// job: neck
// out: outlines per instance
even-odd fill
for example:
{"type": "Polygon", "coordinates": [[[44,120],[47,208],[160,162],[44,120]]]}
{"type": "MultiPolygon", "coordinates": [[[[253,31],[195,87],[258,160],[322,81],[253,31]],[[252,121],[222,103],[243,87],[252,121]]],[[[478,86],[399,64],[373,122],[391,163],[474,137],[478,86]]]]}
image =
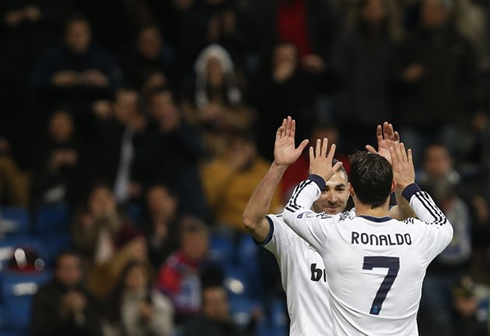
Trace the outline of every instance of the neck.
{"type": "Polygon", "coordinates": [[[389,216],[389,197],[387,200],[384,204],[380,206],[375,208],[371,208],[371,206],[361,203],[358,199],[354,197],[354,203],[356,211],[356,216],[367,215],[365,216],[380,217],[384,217],[389,216]]]}

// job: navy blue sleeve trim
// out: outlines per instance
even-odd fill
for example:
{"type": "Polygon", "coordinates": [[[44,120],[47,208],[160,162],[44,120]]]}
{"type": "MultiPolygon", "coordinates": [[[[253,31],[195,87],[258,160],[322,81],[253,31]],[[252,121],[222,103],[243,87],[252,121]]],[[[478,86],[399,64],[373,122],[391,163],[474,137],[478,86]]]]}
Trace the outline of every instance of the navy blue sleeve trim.
{"type": "Polygon", "coordinates": [[[416,193],[421,191],[420,187],[416,184],[418,183],[413,183],[405,187],[405,188],[402,192],[402,196],[408,201],[410,202],[411,197],[416,193]]]}
{"type": "Polygon", "coordinates": [[[308,180],[310,180],[317,184],[321,191],[324,191],[326,188],[326,183],[324,179],[320,176],[315,174],[311,174],[308,176],[308,180]]]}
{"type": "Polygon", "coordinates": [[[259,246],[264,246],[266,245],[272,240],[274,232],[274,225],[272,219],[267,216],[264,218],[266,218],[269,224],[269,231],[268,235],[264,241],[262,242],[258,242],[257,240],[253,239],[254,243],[259,246]]]}

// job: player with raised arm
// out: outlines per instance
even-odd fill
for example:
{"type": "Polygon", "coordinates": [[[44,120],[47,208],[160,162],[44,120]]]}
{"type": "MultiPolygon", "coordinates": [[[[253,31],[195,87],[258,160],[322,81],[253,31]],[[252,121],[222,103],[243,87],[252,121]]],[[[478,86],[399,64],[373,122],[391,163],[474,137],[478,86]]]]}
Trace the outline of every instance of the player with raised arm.
{"type": "MultiPolygon", "coordinates": [[[[274,161],[268,171],[250,199],[243,214],[243,222],[257,243],[274,254],[280,267],[283,287],[286,292],[288,309],[291,321],[290,330],[290,335],[329,335],[331,331],[328,300],[328,290],[326,284],[326,275],[321,256],[308,244],[291,230],[282,220],[282,215],[267,215],[273,194],[287,168],[298,159],[309,140],[303,141],[297,149],[295,145],[295,121],[288,117],[277,131],[274,152],[274,161]]],[[[317,212],[323,212],[333,215],[340,213],[345,209],[349,196],[347,189],[348,181],[346,171],[341,168],[335,175],[326,182],[326,187],[317,201],[312,205],[312,209],[317,212]]],[[[389,147],[398,137],[391,124],[385,123],[377,128],[378,144],[378,152],[389,156],[389,147]]],[[[395,216],[406,216],[403,211],[403,207],[395,207],[390,211],[395,216]]],[[[369,150],[376,152],[370,145],[369,150]]],[[[407,201],[405,208],[410,208],[407,201]]]]}
{"type": "Polygon", "coordinates": [[[340,167],[338,163],[331,167],[335,148],[333,144],[327,156],[328,140],[317,140],[316,149],[310,148],[310,176],[297,187],[283,213],[285,222],[300,236],[315,248],[323,258],[329,288],[333,335],[418,335],[416,320],[421,294],[422,284],[427,266],[451,241],[453,233],[451,224],[426,192],[420,190],[415,180],[411,151],[406,152],[403,144],[394,142],[390,151],[393,168],[385,158],[377,154],[362,152],[355,153],[351,158],[351,166],[349,190],[355,205],[356,217],[352,218],[339,215],[316,214],[310,210],[313,203],[319,198],[326,183],[340,167]],[[398,186],[419,219],[410,218],[402,222],[389,217],[389,196],[398,186]]]}

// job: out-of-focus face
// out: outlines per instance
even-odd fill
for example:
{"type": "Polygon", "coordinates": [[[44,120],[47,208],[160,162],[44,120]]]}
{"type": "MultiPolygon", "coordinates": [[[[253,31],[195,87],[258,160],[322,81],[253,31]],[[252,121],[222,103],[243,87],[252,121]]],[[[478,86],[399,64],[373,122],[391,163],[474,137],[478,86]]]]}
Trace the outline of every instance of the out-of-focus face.
{"type": "Polygon", "coordinates": [[[421,23],[423,27],[428,28],[435,28],[443,26],[448,20],[450,16],[450,10],[442,4],[441,0],[424,0],[420,7],[420,11],[421,23]]]}
{"type": "Polygon", "coordinates": [[[381,23],[385,20],[387,13],[385,6],[384,0],[367,0],[365,5],[362,9],[361,14],[365,21],[370,23],[377,24],[381,23]]]}
{"type": "Polygon", "coordinates": [[[338,214],[344,211],[347,204],[349,198],[348,185],[348,180],[347,175],[343,172],[337,172],[333,177],[326,182],[326,189],[321,194],[319,198],[313,205],[313,210],[316,212],[324,212],[328,214],[333,215],[338,214]]]}
{"type": "Polygon", "coordinates": [[[146,288],[148,280],[148,274],[146,269],[140,265],[136,265],[130,269],[126,276],[125,281],[125,285],[128,290],[136,292],[143,290],[146,288]]]}
{"type": "Polygon", "coordinates": [[[203,307],[202,309],[205,316],[213,320],[218,321],[225,322],[229,320],[229,305],[227,296],[226,291],[222,288],[216,287],[218,288],[210,288],[204,289],[203,294],[203,307]]]}
{"type": "Polygon", "coordinates": [[[205,232],[201,232],[184,232],[181,241],[181,245],[183,253],[192,260],[196,261],[204,258],[208,251],[209,242],[208,241],[208,236],[205,232]]]}
{"type": "Polygon", "coordinates": [[[67,287],[71,287],[77,284],[81,281],[82,277],[81,265],[80,260],[77,256],[71,255],[65,255],[60,257],[54,274],[57,281],[67,287]]]}
{"type": "Polygon", "coordinates": [[[208,82],[212,85],[221,85],[223,82],[223,69],[221,64],[218,58],[213,56],[212,56],[208,59],[207,64],[207,74],[208,82]]]}
{"type": "Polygon", "coordinates": [[[173,118],[178,112],[177,108],[173,100],[173,94],[169,91],[164,91],[156,94],[152,97],[152,103],[151,110],[153,118],[158,121],[162,121],[162,119],[169,118],[173,118]]]}
{"type": "Polygon", "coordinates": [[[176,198],[171,195],[168,191],[166,187],[159,185],[153,187],[148,191],[147,200],[148,208],[151,214],[158,214],[162,215],[166,217],[171,217],[176,213],[178,202],[176,198]]]}
{"type": "Polygon", "coordinates": [[[163,42],[162,37],[158,28],[154,27],[148,27],[141,30],[138,35],[137,46],[139,52],[146,58],[151,60],[155,59],[159,56],[162,46],[163,42]]]}
{"type": "Polygon", "coordinates": [[[116,100],[114,104],[114,110],[116,114],[117,119],[124,123],[128,122],[128,121],[138,113],[138,94],[136,91],[128,90],[119,90],[116,95],[116,100]]]}
{"type": "Polygon", "coordinates": [[[297,51],[294,45],[286,43],[285,44],[281,44],[276,47],[274,54],[274,58],[273,60],[276,67],[285,63],[289,63],[295,65],[297,64],[298,60],[298,56],[297,51]]]}
{"type": "Polygon", "coordinates": [[[478,306],[478,302],[476,298],[472,296],[468,296],[470,297],[463,297],[455,298],[454,301],[454,305],[457,311],[463,316],[467,318],[472,317],[475,313],[477,310],[478,306]]]}
{"type": "Polygon", "coordinates": [[[114,197],[112,193],[108,188],[104,187],[98,187],[91,192],[89,199],[89,207],[90,211],[93,215],[98,216],[106,214],[109,212],[115,211],[116,205],[114,197]]]}
{"type": "Polygon", "coordinates": [[[65,32],[65,42],[69,49],[76,54],[83,54],[87,49],[90,43],[91,39],[91,33],[89,25],[86,21],[82,20],[77,20],[70,23],[67,28],[65,32]]]}
{"type": "Polygon", "coordinates": [[[72,136],[73,132],[73,122],[72,118],[68,113],[64,112],[57,112],[51,117],[49,127],[49,131],[51,138],[57,142],[64,142],[68,140],[72,136]]]}
{"type": "Polygon", "coordinates": [[[430,177],[443,177],[451,171],[452,165],[452,161],[450,155],[448,151],[445,147],[438,145],[430,145],[426,150],[423,165],[424,169],[430,177]]]}

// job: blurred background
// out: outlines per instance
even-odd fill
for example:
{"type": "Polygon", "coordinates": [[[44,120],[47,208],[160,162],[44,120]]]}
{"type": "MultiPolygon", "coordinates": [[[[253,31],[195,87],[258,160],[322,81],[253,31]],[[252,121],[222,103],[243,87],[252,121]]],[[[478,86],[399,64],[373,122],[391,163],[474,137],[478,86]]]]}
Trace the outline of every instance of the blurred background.
{"type": "MultiPolygon", "coordinates": [[[[431,194],[454,226],[455,236],[450,245],[427,270],[419,317],[420,335],[488,336],[490,279],[490,113],[489,1],[483,0],[1,0],[0,5],[0,336],[48,335],[155,336],[287,335],[289,323],[277,265],[272,255],[254,244],[241,225],[241,215],[249,197],[268,169],[273,156],[274,135],[284,117],[291,116],[298,122],[297,139],[327,137],[338,145],[337,155],[348,170],[348,155],[368,144],[376,146],[376,125],[389,120],[400,133],[402,141],[414,151],[418,183],[431,194]]],[[[287,172],[269,210],[280,213],[294,186],[306,176],[308,164],[306,156],[287,172]]]]}

